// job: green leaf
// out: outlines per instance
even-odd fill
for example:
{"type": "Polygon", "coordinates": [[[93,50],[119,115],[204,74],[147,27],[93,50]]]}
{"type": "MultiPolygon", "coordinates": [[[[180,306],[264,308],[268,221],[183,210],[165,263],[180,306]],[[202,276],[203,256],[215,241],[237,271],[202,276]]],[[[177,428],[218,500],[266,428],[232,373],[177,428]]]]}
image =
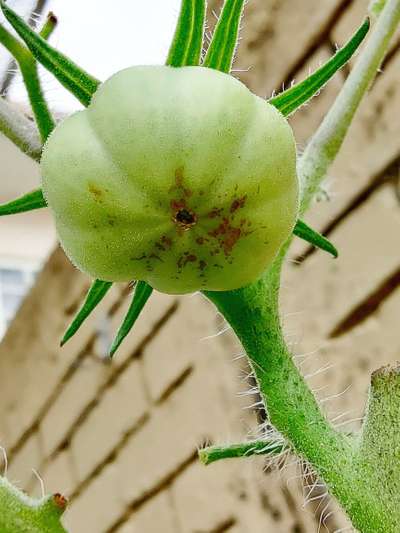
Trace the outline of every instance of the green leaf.
{"type": "Polygon", "coordinates": [[[134,293],[131,305],[130,306],[122,324],[112,345],[109,353],[111,358],[113,356],[120,345],[132,328],[142,310],[153,291],[153,288],[144,281],[138,281],[134,293]]]}
{"type": "Polygon", "coordinates": [[[100,82],[79,67],[66,56],[48,44],[46,40],[39,35],[27,25],[23,19],[7,6],[4,0],[0,0],[0,6],[6,18],[27,46],[36,59],[59,80],[61,84],[71,92],[83,105],[87,106],[90,102],[92,95],[96,90],[100,82]]]}
{"type": "Polygon", "coordinates": [[[338,252],[334,245],[326,238],[318,232],[314,230],[303,221],[299,219],[296,224],[293,233],[300,238],[320,249],[329,253],[334,257],[338,257],[338,252]]]}
{"type": "Polygon", "coordinates": [[[204,61],[203,66],[215,69],[224,72],[229,73],[231,69],[237,45],[241,18],[245,1],[243,0],[226,0],[223,7],[219,20],[216,27],[204,61]]]}
{"type": "Polygon", "coordinates": [[[94,280],[91,287],[88,292],[84,303],[65,333],[60,345],[63,346],[78,330],[89,315],[101,301],[112,286],[112,282],[98,280],[94,280]]]}
{"type": "Polygon", "coordinates": [[[369,19],[367,18],[351,39],[329,60],[306,79],[302,82],[274,97],[267,101],[277,108],[284,116],[288,116],[311,98],[333,77],[338,70],[346,64],[358,48],[368,32],[370,25],[369,19]]]}
{"type": "Polygon", "coordinates": [[[47,207],[47,204],[41,189],[37,189],[9,202],[1,205],[0,206],[0,216],[8,215],[26,212],[33,210],[42,208],[47,207]]]}
{"type": "Polygon", "coordinates": [[[178,67],[192,65],[198,65],[200,61],[203,43],[203,39],[206,7],[205,0],[182,0],[181,9],[173,40],[169,52],[166,64],[174,67],[178,67]]]}

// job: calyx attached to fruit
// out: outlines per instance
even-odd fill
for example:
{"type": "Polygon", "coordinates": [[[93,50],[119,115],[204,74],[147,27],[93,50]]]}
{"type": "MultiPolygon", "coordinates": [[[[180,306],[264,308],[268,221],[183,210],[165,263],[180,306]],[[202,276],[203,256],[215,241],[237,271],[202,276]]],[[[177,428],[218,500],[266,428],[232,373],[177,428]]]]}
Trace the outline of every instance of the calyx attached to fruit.
{"type": "Polygon", "coordinates": [[[278,110],[250,92],[244,85],[230,76],[208,68],[151,66],[147,67],[132,67],[117,73],[99,87],[88,108],[65,119],[54,131],[45,146],[41,163],[43,187],[47,201],[55,216],[59,238],[66,253],[79,268],[96,278],[111,281],[145,280],[153,287],[166,293],[185,293],[200,290],[229,290],[241,287],[257,279],[273,260],[282,244],[290,235],[297,219],[298,191],[295,142],[288,123],[278,110]]]}

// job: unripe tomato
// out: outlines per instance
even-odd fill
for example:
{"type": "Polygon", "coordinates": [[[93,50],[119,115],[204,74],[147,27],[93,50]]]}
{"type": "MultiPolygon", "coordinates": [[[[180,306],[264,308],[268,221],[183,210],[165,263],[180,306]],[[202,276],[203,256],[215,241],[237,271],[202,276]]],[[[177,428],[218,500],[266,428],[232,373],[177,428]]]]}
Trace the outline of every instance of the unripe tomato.
{"type": "Polygon", "coordinates": [[[292,132],[286,120],[275,108],[253,94],[235,78],[217,71],[200,67],[175,68],[159,66],[129,68],[117,73],[99,87],[89,107],[70,116],[56,128],[45,146],[41,164],[44,194],[55,216],[59,238],[66,253],[78,268],[96,278],[112,281],[144,280],[158,290],[169,293],[186,293],[201,289],[224,290],[239,288],[257,279],[271,262],[294,227],[298,208],[298,185],[296,173],[296,150],[292,132]]]}

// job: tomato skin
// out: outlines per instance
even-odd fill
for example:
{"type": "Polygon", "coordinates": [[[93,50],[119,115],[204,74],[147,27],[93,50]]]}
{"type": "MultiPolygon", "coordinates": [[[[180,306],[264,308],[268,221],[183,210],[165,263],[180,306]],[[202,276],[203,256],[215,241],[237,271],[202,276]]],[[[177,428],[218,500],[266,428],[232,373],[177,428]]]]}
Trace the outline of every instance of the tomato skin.
{"type": "Polygon", "coordinates": [[[282,244],[292,232],[298,213],[298,183],[296,173],[296,149],[292,132],[286,120],[276,109],[252,93],[235,78],[217,71],[200,67],[175,68],[162,66],[130,67],[117,73],[100,86],[88,108],[65,119],[54,131],[44,148],[41,164],[43,189],[48,203],[54,214],[59,238],[67,255],[78,268],[96,278],[112,281],[144,280],[160,291],[177,294],[201,290],[228,290],[241,287],[257,279],[273,260],[282,244]]]}

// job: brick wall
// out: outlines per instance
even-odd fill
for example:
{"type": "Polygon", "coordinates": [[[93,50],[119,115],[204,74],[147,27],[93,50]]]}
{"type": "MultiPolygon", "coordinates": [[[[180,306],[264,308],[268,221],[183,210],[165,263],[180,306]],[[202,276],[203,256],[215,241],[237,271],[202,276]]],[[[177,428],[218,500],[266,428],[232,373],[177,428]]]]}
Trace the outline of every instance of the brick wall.
{"type": "MultiPolygon", "coordinates": [[[[39,471],[47,491],[62,491],[72,499],[64,522],[72,533],[269,533],[315,533],[324,517],[328,532],[347,527],[346,519],[324,495],[324,488],[317,485],[311,495],[317,499],[304,509],[304,495],[310,492],[295,461],[280,473],[261,459],[245,459],[202,467],[195,456],[198,446],[205,442],[225,442],[240,439],[257,431],[257,414],[250,407],[255,397],[243,393],[249,390],[244,360],[237,357],[242,350],[210,304],[199,295],[177,298],[160,294],[153,295],[143,315],[110,365],[103,355],[129,303],[129,291],[116,285],[81,330],[61,351],[58,342],[88,287],[90,281],[71,266],[60,250],[54,251],[0,346],[0,439],[9,456],[8,478],[37,495],[41,488],[31,469],[39,471]]],[[[400,345],[398,322],[400,307],[399,275],[400,221],[399,199],[396,194],[400,155],[400,90],[398,81],[400,59],[398,39],[359,113],[339,157],[331,171],[330,201],[317,203],[307,218],[313,225],[326,232],[341,251],[337,261],[296,241],[286,268],[282,296],[285,327],[298,361],[331,419],[343,427],[357,427],[363,411],[370,372],[381,365],[399,359],[400,345]]],[[[294,79],[299,80],[333,52],[336,43],[342,44],[362,19],[368,0],[252,0],[248,4],[237,68],[248,85],[263,97],[294,79]]],[[[338,92],[347,73],[344,69],[311,104],[301,109],[292,120],[300,150],[338,92]]]]}

